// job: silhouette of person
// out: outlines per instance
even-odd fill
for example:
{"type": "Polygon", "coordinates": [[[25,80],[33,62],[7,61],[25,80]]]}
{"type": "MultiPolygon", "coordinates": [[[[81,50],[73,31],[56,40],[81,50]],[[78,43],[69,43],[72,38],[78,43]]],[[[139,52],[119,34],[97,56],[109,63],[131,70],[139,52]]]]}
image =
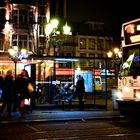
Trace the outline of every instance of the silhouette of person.
{"type": "MultiPolygon", "coordinates": [[[[2,100],[3,88],[4,83],[3,85],[4,82],[4,79],[2,75],[0,75],[0,101],[2,100]]],[[[0,74],[1,74],[1,73],[0,72],[0,74]]]]}
{"type": "Polygon", "coordinates": [[[29,77],[28,72],[24,69],[23,69],[19,77],[17,78],[16,83],[16,89],[17,95],[19,98],[19,107],[21,115],[22,116],[24,116],[26,111],[26,107],[24,103],[25,99],[31,99],[32,95],[29,91],[28,88],[28,84],[32,82],[31,81],[29,77]]]}
{"type": "Polygon", "coordinates": [[[79,101],[79,110],[81,110],[79,111],[84,110],[84,104],[83,99],[85,91],[84,80],[84,78],[80,75],[77,76],[78,79],[76,85],[76,93],[78,97],[79,101]]]}
{"type": "Polygon", "coordinates": [[[13,99],[14,95],[13,97],[14,82],[12,74],[12,71],[10,70],[8,70],[6,75],[4,79],[3,93],[2,98],[3,103],[0,110],[0,114],[4,112],[3,111],[6,107],[7,105],[8,117],[12,116],[11,115],[11,110],[13,99]]]}

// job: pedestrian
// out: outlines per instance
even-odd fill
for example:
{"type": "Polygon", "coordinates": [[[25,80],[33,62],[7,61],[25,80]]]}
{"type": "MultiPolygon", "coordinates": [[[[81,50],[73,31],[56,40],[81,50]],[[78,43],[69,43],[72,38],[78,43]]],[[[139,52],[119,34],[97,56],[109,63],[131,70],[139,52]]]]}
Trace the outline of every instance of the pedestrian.
{"type": "Polygon", "coordinates": [[[57,89],[56,88],[56,84],[52,83],[50,85],[50,90],[49,99],[49,103],[52,104],[53,102],[53,100],[56,95],[57,89]]]}
{"type": "Polygon", "coordinates": [[[3,91],[3,87],[4,83],[3,85],[4,81],[2,74],[1,76],[1,71],[0,74],[0,100],[1,102],[3,91]]]}
{"type": "Polygon", "coordinates": [[[76,93],[78,97],[79,103],[79,109],[80,111],[84,110],[84,104],[83,99],[85,91],[84,80],[84,78],[80,75],[77,76],[78,80],[77,78],[76,89],[76,93]]]}
{"type": "Polygon", "coordinates": [[[28,72],[24,69],[23,69],[19,77],[17,78],[16,83],[16,89],[17,95],[19,98],[19,105],[18,107],[21,114],[21,116],[22,118],[25,114],[27,110],[27,105],[30,109],[31,112],[33,110],[29,107],[31,107],[31,103],[32,95],[29,90],[28,87],[29,83],[32,83],[30,78],[29,77],[28,72]]]}
{"type": "Polygon", "coordinates": [[[14,95],[13,93],[14,89],[14,82],[12,74],[12,71],[10,70],[8,70],[4,79],[3,91],[2,100],[2,105],[0,110],[0,114],[2,114],[5,108],[7,107],[8,117],[9,117],[13,116],[11,115],[11,111],[14,95]]]}

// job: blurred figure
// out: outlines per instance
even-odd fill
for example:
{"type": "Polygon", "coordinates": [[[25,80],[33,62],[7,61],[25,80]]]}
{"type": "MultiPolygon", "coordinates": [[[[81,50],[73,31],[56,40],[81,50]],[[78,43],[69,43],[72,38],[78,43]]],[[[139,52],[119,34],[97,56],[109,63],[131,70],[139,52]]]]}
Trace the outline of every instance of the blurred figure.
{"type": "Polygon", "coordinates": [[[3,103],[0,110],[0,114],[3,113],[4,110],[7,106],[8,117],[12,116],[11,115],[11,109],[14,96],[13,92],[14,90],[14,83],[13,79],[12,72],[11,70],[8,70],[4,79],[4,84],[3,88],[2,101],[3,103]]]}
{"type": "Polygon", "coordinates": [[[66,93],[66,87],[64,83],[63,82],[60,88],[60,91],[59,91],[61,95],[67,94],[66,93]]]}
{"type": "Polygon", "coordinates": [[[53,102],[53,100],[56,95],[56,89],[57,91],[56,86],[56,85],[52,83],[50,85],[50,90],[49,99],[49,103],[52,104],[53,102]]]}
{"type": "Polygon", "coordinates": [[[84,78],[80,75],[77,76],[78,79],[76,85],[76,93],[78,97],[79,101],[79,109],[80,111],[84,110],[84,104],[83,99],[85,91],[84,80],[84,78]]]}
{"type": "Polygon", "coordinates": [[[0,72],[0,100],[1,102],[3,91],[3,87],[4,83],[3,85],[4,81],[3,77],[0,72]]]}
{"type": "MultiPolygon", "coordinates": [[[[26,112],[26,110],[25,101],[27,101],[27,100],[32,101],[30,100],[29,99],[33,98],[32,97],[32,95],[29,91],[28,88],[28,84],[32,82],[31,81],[29,77],[28,72],[24,69],[23,69],[19,77],[17,78],[16,83],[16,91],[17,95],[19,98],[19,107],[21,115],[22,116],[24,116],[26,112]],[[26,100],[24,99],[28,99],[26,100]]],[[[32,104],[30,103],[29,103],[30,105],[32,104]]]]}
{"type": "Polygon", "coordinates": [[[66,101],[70,103],[72,100],[73,99],[74,99],[76,95],[75,92],[75,88],[73,84],[69,84],[69,89],[68,87],[67,93],[68,93],[65,99],[66,101]]]}

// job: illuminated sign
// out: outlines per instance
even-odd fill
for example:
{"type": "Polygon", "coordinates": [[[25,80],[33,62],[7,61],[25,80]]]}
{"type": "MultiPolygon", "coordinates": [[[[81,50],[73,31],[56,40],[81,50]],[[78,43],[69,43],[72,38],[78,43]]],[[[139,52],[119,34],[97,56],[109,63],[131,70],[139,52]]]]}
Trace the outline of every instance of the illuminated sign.
{"type": "Polygon", "coordinates": [[[139,42],[140,40],[140,35],[132,35],[134,36],[130,36],[130,40],[132,43],[139,42]]]}
{"type": "Polygon", "coordinates": [[[129,45],[137,43],[140,43],[140,19],[138,20],[132,21],[130,24],[130,22],[126,24],[124,24],[123,29],[124,33],[125,45],[129,45]]]}
{"type": "Polygon", "coordinates": [[[140,56],[135,56],[134,58],[134,62],[140,62],[140,56]]]}
{"type": "Polygon", "coordinates": [[[81,71],[75,70],[74,81],[75,81],[75,85],[76,85],[77,79],[77,75],[81,75],[84,79],[85,88],[85,92],[93,92],[93,79],[92,72],[86,71],[81,71]]]}

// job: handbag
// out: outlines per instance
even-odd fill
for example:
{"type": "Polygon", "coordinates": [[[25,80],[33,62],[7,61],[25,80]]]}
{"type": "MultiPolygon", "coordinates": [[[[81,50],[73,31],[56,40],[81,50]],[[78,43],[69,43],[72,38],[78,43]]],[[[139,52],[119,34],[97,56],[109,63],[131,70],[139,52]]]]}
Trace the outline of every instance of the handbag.
{"type": "Polygon", "coordinates": [[[25,99],[24,101],[24,105],[30,105],[31,103],[31,99],[29,98],[30,99],[25,99]]]}
{"type": "Polygon", "coordinates": [[[20,103],[20,107],[22,108],[26,106],[24,105],[29,106],[31,105],[31,99],[30,98],[28,99],[22,99],[20,103]]]}
{"type": "Polygon", "coordinates": [[[33,87],[32,83],[28,83],[28,88],[27,86],[29,93],[32,93],[34,91],[34,87],[33,87]]]}

